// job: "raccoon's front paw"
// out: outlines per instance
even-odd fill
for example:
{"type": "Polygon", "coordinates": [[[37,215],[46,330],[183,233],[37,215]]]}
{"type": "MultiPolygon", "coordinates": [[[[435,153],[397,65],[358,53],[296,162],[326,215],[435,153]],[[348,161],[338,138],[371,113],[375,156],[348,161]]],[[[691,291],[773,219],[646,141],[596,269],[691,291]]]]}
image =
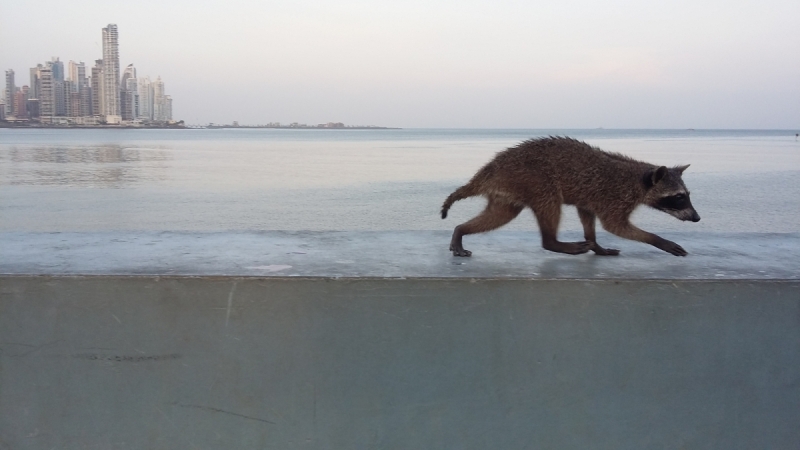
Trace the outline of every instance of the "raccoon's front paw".
{"type": "Polygon", "coordinates": [[[676,256],[685,256],[689,253],[680,246],[676,243],[671,241],[665,240],[660,247],[663,250],[676,256]]]}
{"type": "Polygon", "coordinates": [[[592,249],[596,255],[603,256],[616,256],[620,254],[620,250],[617,249],[605,248],[595,244],[595,245],[592,249]]]}
{"type": "Polygon", "coordinates": [[[452,251],[454,256],[461,257],[470,257],[472,253],[472,252],[467,250],[460,246],[457,247],[452,245],[450,247],[450,251],[452,251]]]}

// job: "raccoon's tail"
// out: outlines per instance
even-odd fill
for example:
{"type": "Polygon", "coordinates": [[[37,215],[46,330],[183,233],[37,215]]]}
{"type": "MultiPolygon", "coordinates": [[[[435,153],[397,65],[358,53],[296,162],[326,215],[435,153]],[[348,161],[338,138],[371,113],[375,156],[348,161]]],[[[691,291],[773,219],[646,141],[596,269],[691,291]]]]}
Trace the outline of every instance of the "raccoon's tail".
{"type": "Polygon", "coordinates": [[[442,219],[445,219],[449,210],[453,203],[459,200],[477,195],[479,194],[474,188],[472,182],[457,189],[451,194],[447,198],[443,204],[441,211],[441,215],[442,219]]]}

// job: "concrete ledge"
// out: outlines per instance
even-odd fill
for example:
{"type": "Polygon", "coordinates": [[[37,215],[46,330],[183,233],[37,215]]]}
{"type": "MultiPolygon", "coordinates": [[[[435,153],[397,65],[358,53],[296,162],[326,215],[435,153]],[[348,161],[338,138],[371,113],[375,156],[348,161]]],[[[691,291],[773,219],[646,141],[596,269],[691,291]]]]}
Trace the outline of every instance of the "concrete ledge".
{"type": "Polygon", "coordinates": [[[88,448],[271,448],[500,449],[557,448],[627,449],[658,448],[773,449],[796,448],[800,436],[800,281],[580,280],[247,278],[227,277],[92,277],[4,276],[0,286],[0,449],[88,448]]]}

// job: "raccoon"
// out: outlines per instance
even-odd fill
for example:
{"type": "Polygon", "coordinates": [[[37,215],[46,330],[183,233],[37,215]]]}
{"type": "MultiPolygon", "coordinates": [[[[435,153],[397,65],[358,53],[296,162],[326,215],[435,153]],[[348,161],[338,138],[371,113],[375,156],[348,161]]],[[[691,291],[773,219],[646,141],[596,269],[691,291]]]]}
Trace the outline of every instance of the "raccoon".
{"type": "Polygon", "coordinates": [[[629,221],[630,214],[641,204],[663,211],[681,220],[698,222],[700,217],[691,204],[690,194],[682,180],[682,175],[689,165],[668,168],[639,161],[623,155],[604,151],[580,141],[566,137],[549,137],[524,141],[515,147],[500,152],[475,174],[471,180],[448,196],[441,209],[442,219],[446,218],[449,209],[455,201],[482,194],[489,201],[484,211],[474,218],[455,227],[449,247],[454,256],[467,257],[472,253],[463,248],[462,236],[494,230],[510,222],[526,207],[533,211],[541,232],[543,249],[569,254],[582,254],[591,250],[598,255],[618,255],[620,250],[602,247],[596,242],[595,219],[599,220],[604,229],[620,237],[647,243],[676,256],[686,256],[687,252],[678,244],[638,228],[629,221]],[[584,231],[584,242],[562,242],[556,238],[563,204],[576,206],[584,231]]]}

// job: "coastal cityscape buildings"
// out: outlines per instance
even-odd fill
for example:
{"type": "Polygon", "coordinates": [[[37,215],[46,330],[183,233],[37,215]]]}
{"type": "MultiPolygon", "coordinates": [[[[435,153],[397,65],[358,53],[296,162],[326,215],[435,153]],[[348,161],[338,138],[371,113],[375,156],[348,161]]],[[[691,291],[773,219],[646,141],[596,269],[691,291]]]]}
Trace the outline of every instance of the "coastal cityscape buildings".
{"type": "Polygon", "coordinates": [[[19,86],[13,69],[5,70],[5,84],[0,101],[0,120],[17,124],[103,126],[113,125],[130,126],[156,126],[173,124],[171,96],[166,94],[164,83],[159,76],[153,83],[148,76],[138,77],[135,65],[129,64],[120,72],[119,32],[116,24],[110,24],[102,30],[102,59],[96,59],[91,69],[82,61],[70,61],[66,64],[57,57],[29,69],[30,85],[19,86]]]}

